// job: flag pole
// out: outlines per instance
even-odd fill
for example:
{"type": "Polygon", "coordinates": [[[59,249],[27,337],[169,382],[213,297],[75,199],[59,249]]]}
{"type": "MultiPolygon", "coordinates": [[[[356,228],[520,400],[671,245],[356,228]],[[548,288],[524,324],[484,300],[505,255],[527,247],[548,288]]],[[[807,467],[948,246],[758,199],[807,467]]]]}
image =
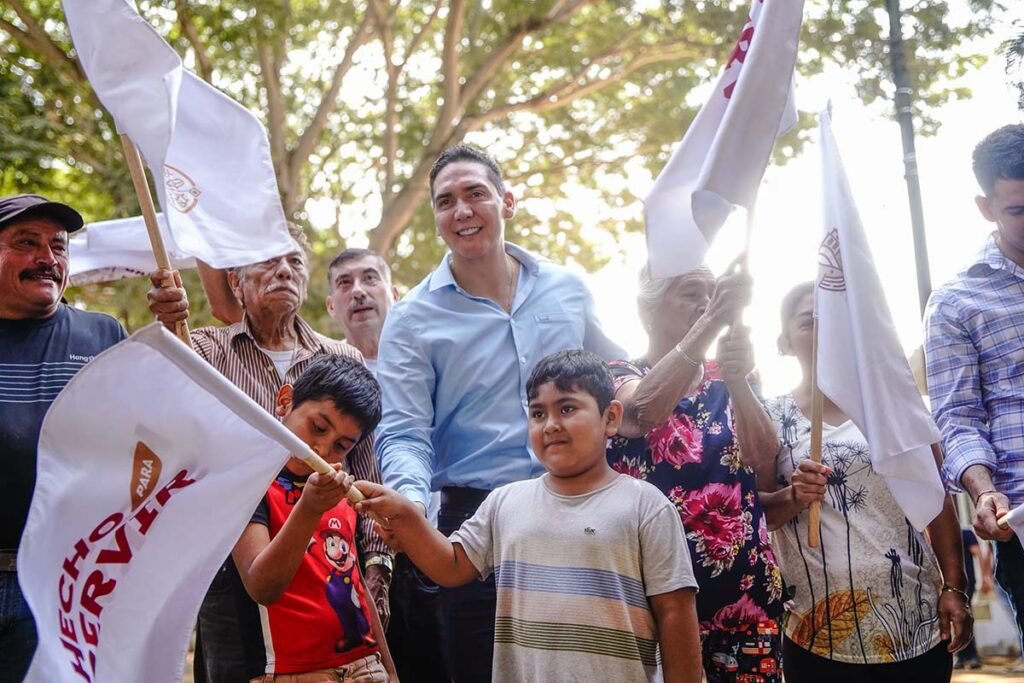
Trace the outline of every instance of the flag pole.
{"type": "MultiPolygon", "coordinates": [[[[818,385],[818,344],[819,340],[818,319],[816,313],[813,320],[812,362],[811,367],[811,400],[812,404],[811,427],[811,443],[810,458],[813,462],[821,464],[822,459],[823,396],[818,385]]],[[[820,501],[811,502],[808,512],[808,545],[814,549],[820,546],[820,501]]]]}
{"type": "MultiPolygon", "coordinates": [[[[146,179],[145,172],[140,154],[136,146],[126,134],[120,133],[125,159],[128,166],[147,230],[155,259],[158,267],[169,271],[173,270],[158,224],[154,202],[146,179]]],[[[191,341],[187,321],[180,321],[175,324],[174,331],[177,337],[191,348],[191,341]]],[[[171,282],[166,284],[174,284],[172,275],[171,282]]]]}

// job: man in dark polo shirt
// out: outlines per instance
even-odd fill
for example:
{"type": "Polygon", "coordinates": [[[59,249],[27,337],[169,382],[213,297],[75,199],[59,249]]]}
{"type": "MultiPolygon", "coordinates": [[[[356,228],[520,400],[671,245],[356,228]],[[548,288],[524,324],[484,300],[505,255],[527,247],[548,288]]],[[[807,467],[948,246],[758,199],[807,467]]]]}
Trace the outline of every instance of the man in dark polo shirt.
{"type": "Polygon", "coordinates": [[[34,622],[20,591],[16,569],[16,554],[26,522],[35,483],[37,448],[42,421],[49,406],[70,379],[88,360],[127,337],[121,325],[109,316],[75,309],[61,300],[69,279],[68,236],[83,227],[83,218],[72,208],[30,193],[0,198],[0,466],[4,472],[0,479],[0,683],[22,680],[29,666],[37,639],[34,622]]]}

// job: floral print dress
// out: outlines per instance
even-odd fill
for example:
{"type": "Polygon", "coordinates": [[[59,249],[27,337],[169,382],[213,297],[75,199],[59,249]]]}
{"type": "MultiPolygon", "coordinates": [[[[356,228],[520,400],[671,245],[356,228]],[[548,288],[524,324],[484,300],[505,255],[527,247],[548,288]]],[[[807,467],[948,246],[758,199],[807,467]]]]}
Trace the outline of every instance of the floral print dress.
{"type": "MultiPolygon", "coordinates": [[[[685,529],[698,585],[697,608],[708,681],[748,681],[752,683],[772,683],[779,680],[779,654],[769,643],[778,643],[778,622],[783,612],[783,579],[773,553],[752,470],[742,466],[728,391],[715,362],[709,361],[704,364],[704,377],[691,394],[683,397],[670,417],[643,437],[629,439],[616,436],[609,441],[608,460],[614,470],[654,484],[676,505],[685,529]]],[[[643,377],[650,371],[650,365],[643,359],[631,362],[617,361],[610,364],[617,391],[625,382],[643,377]]]]}

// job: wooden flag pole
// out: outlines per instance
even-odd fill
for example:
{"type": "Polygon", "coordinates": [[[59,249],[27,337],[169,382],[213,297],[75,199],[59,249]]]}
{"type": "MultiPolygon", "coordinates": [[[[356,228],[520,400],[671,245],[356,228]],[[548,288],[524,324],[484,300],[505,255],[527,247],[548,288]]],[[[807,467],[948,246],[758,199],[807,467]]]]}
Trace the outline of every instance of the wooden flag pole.
{"type": "MultiPolygon", "coordinates": [[[[364,595],[370,618],[374,637],[379,647],[382,663],[388,673],[389,683],[399,683],[398,675],[387,642],[384,628],[372,596],[364,595]]],[[[299,457],[316,472],[332,476],[336,473],[333,467],[310,448],[299,457]]],[[[364,500],[365,496],[353,485],[348,491],[346,497],[350,504],[354,505],[364,500]]],[[[360,582],[366,591],[369,591],[357,561],[355,565],[355,571],[360,575],[360,582]]],[[[371,513],[370,517],[383,526],[384,522],[376,515],[371,513]]]]}
{"type": "MultiPolygon", "coordinates": [[[[822,455],[823,396],[818,385],[818,318],[816,314],[813,320],[812,362],[811,367],[811,399],[812,403],[811,430],[811,442],[810,459],[816,463],[821,463],[822,455]]],[[[820,501],[811,502],[808,512],[808,546],[815,548],[820,546],[820,501]]]]}
{"type": "MultiPolygon", "coordinates": [[[[154,202],[147,182],[142,160],[138,149],[129,137],[121,132],[120,137],[122,143],[125,159],[128,166],[150,240],[152,250],[158,267],[169,271],[173,270],[158,224],[154,202]]],[[[191,348],[190,332],[186,321],[181,321],[175,324],[175,335],[191,348]]],[[[164,284],[174,284],[172,275],[172,281],[164,284]]]]}

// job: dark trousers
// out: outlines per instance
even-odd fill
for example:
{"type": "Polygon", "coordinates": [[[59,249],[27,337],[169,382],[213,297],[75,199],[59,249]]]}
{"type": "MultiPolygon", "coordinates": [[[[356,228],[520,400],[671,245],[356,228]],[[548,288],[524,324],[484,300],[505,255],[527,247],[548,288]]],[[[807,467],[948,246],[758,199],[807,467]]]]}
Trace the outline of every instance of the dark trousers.
{"type": "Polygon", "coordinates": [[[816,655],[794,643],[788,638],[783,639],[783,666],[786,683],[868,683],[947,683],[951,680],[953,661],[952,656],[946,649],[947,643],[943,642],[920,656],[900,662],[879,664],[853,664],[835,661],[816,655]]]}
{"type": "Polygon", "coordinates": [[[0,571],[0,683],[20,683],[27,672],[37,644],[37,634],[33,618],[21,592],[16,572],[0,571]]]}
{"type": "Polygon", "coordinates": [[[389,594],[391,616],[386,635],[389,648],[401,681],[428,683],[447,683],[451,680],[445,648],[444,626],[441,609],[440,588],[415,567],[405,554],[399,554],[396,558],[389,594]]]}
{"type": "MultiPolygon", "coordinates": [[[[484,581],[474,581],[458,588],[442,588],[440,594],[450,672],[454,683],[487,683],[491,681],[496,603],[496,589],[493,575],[484,581]]],[[[447,488],[443,490],[439,515],[439,530],[446,535],[459,528],[464,521],[471,517],[489,492],[466,488],[447,488]]]]}
{"type": "Polygon", "coordinates": [[[995,576],[996,580],[1006,595],[1013,611],[1018,628],[1019,645],[1024,646],[1024,597],[1024,550],[1018,537],[1015,535],[1009,542],[996,542],[996,553],[995,576]]]}

